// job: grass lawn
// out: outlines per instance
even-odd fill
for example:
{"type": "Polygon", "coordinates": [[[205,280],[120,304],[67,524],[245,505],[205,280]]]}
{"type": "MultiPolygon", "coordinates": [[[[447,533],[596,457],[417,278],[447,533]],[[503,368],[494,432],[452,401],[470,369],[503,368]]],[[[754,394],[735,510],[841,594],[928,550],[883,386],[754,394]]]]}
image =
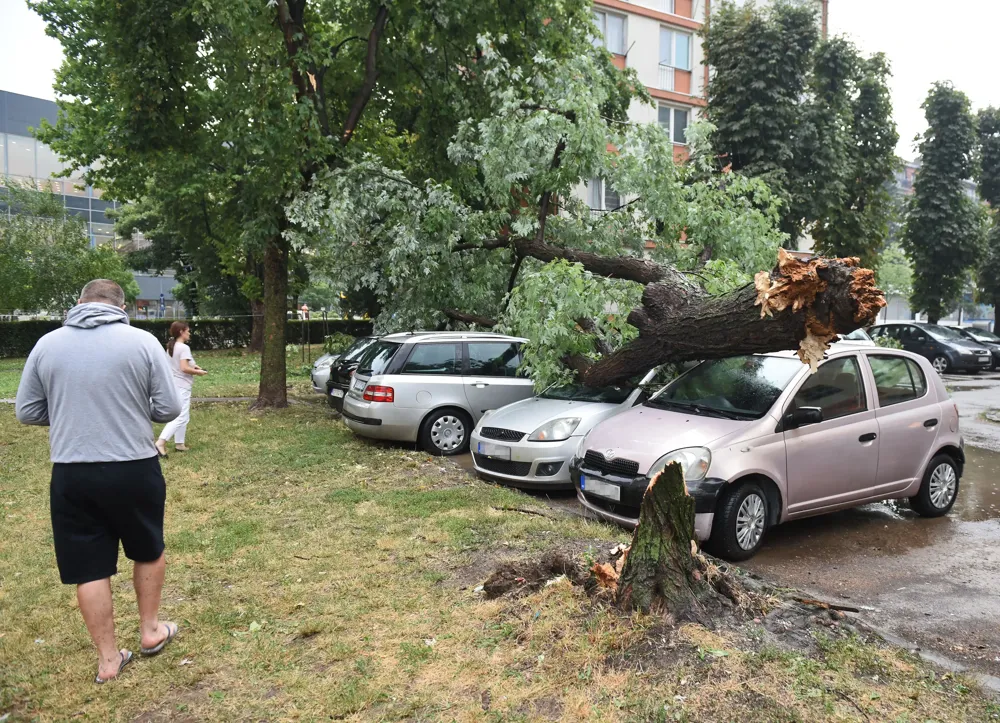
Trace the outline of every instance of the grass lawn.
{"type": "MultiPolygon", "coordinates": [[[[963,680],[933,672],[904,652],[858,640],[817,638],[817,651],[810,655],[766,645],[762,627],[749,622],[739,634],[692,625],[671,629],[660,618],[623,615],[563,579],[524,596],[487,601],[475,590],[499,560],[531,557],[557,546],[585,557],[628,538],[610,527],[547,510],[538,499],[475,481],[452,465],[419,453],[358,441],[320,405],[304,405],[252,416],[242,404],[201,404],[194,408],[187,454],[174,453],[164,464],[168,487],[166,533],[169,559],[162,614],[181,625],[182,633],[158,658],[136,661],[116,683],[94,686],[95,655],[75,605],[74,588],[60,585],[54,563],[47,500],[49,469],[45,429],[18,426],[10,404],[0,410],[0,720],[221,720],[764,720],[983,721],[1000,717],[1000,709],[963,680]]],[[[120,645],[136,649],[138,620],[130,585],[131,565],[121,556],[114,585],[120,645]]]]}
{"type": "MultiPolygon", "coordinates": [[[[249,353],[244,350],[194,351],[197,363],[210,372],[207,376],[195,378],[194,393],[196,397],[245,397],[258,395],[260,360],[259,354],[249,353]]],[[[303,364],[302,347],[288,346],[286,353],[286,361],[288,372],[288,383],[293,386],[288,392],[294,396],[313,396],[309,380],[309,364],[303,364]]],[[[0,359],[0,399],[15,397],[25,359],[0,359]]],[[[321,345],[313,345],[304,358],[314,360],[324,352],[321,345]]]]}

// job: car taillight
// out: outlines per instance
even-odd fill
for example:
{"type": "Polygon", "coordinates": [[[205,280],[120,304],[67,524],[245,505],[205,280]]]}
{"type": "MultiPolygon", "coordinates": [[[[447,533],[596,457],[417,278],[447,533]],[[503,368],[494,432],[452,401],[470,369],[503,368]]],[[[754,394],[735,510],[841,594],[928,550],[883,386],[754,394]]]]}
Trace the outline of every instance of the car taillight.
{"type": "Polygon", "coordinates": [[[368,385],[365,389],[363,395],[363,399],[367,401],[378,402],[386,402],[390,403],[394,402],[394,389],[390,387],[375,385],[368,385]]]}

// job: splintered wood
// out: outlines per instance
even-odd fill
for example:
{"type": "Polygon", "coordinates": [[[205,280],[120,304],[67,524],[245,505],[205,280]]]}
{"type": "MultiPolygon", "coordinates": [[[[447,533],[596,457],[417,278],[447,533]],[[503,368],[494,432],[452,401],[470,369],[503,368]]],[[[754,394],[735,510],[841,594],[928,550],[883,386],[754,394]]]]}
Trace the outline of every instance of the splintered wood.
{"type": "Polygon", "coordinates": [[[815,372],[831,342],[836,339],[838,332],[833,310],[827,305],[818,304],[817,299],[828,287],[828,281],[824,276],[832,272],[835,266],[851,271],[850,292],[855,301],[854,322],[873,321],[882,307],[886,304],[883,293],[876,286],[872,270],[859,268],[859,259],[855,257],[835,259],[813,257],[802,261],[784,249],[780,249],[777,268],[769,272],[761,271],[753,278],[757,294],[756,305],[761,307],[761,318],[770,317],[789,308],[794,313],[806,308],[805,335],[801,340],[796,354],[815,372]]]}

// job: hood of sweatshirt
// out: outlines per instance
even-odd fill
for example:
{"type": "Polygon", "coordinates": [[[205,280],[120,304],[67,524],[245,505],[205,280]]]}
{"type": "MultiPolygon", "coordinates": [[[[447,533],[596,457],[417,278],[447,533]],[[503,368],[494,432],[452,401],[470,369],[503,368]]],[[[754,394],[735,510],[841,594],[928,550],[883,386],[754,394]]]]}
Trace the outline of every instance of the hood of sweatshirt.
{"type": "Polygon", "coordinates": [[[118,307],[108,304],[96,302],[87,302],[73,307],[68,313],[64,325],[79,328],[88,329],[112,323],[129,323],[128,315],[125,311],[118,307]]]}

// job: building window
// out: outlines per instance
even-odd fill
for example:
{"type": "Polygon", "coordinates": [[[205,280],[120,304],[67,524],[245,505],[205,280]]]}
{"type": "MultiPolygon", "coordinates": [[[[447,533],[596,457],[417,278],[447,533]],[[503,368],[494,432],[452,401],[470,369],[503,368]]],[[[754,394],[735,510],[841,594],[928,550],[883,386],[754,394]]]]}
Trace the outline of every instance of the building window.
{"type": "Polygon", "coordinates": [[[660,65],[688,71],[691,70],[691,34],[660,26],[660,65]]]}
{"type": "Polygon", "coordinates": [[[8,175],[30,178],[35,178],[35,139],[28,137],[17,136],[8,134],[7,151],[8,175]]]}
{"type": "Polygon", "coordinates": [[[626,20],[624,16],[594,10],[595,19],[600,35],[594,39],[594,44],[599,47],[603,46],[612,53],[624,55],[625,51],[626,35],[625,30],[626,20]]]}
{"type": "Polygon", "coordinates": [[[686,130],[688,125],[689,111],[684,109],[675,108],[660,104],[658,111],[658,120],[659,124],[669,135],[673,143],[682,144],[686,144],[686,130]]]}
{"type": "Polygon", "coordinates": [[[600,211],[613,211],[621,206],[621,202],[620,195],[606,179],[598,178],[593,178],[587,183],[588,191],[588,204],[591,210],[600,211]]]}

